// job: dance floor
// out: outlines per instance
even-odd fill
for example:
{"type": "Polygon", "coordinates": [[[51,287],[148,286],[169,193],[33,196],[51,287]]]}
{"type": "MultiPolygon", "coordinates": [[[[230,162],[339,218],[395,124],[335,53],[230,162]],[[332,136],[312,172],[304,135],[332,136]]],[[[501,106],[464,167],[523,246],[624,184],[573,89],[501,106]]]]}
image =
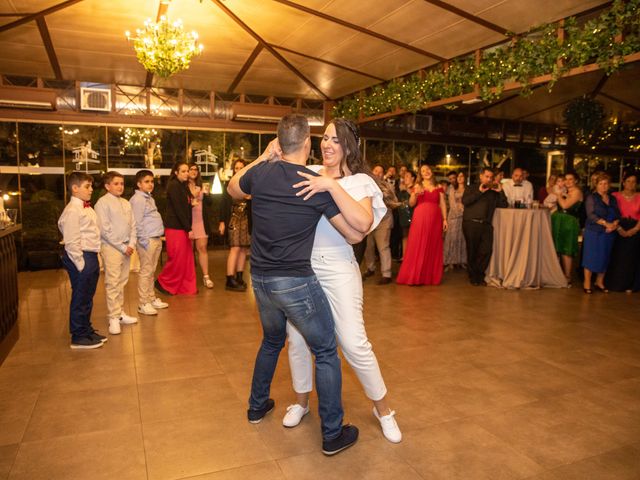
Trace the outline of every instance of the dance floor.
{"type": "MultiPolygon", "coordinates": [[[[225,251],[212,251],[210,260],[216,287],[191,297],[170,297],[170,308],[128,327],[96,351],[71,351],[68,344],[69,285],[64,270],[20,273],[20,340],[0,369],[0,478],[21,479],[262,479],[427,479],[431,480],[528,479],[544,480],[591,479],[639,479],[640,471],[640,295],[583,293],[578,286],[568,290],[509,291],[469,286],[462,271],[447,273],[440,287],[377,286],[375,276],[365,281],[365,317],[369,336],[378,357],[404,439],[397,446],[386,441],[355,376],[343,360],[343,398],[346,420],[360,427],[360,440],[354,447],[331,459],[322,455],[316,396],[312,396],[312,411],[296,429],[285,429],[280,422],[292,398],[286,352],[282,355],[272,389],[276,410],[257,425],[247,423],[246,411],[253,361],[262,335],[253,294],[224,291],[225,251]]],[[[102,333],[106,333],[104,286],[100,279],[92,322],[102,333]]],[[[129,313],[135,313],[137,277],[132,273],[126,296],[129,313]]]]}

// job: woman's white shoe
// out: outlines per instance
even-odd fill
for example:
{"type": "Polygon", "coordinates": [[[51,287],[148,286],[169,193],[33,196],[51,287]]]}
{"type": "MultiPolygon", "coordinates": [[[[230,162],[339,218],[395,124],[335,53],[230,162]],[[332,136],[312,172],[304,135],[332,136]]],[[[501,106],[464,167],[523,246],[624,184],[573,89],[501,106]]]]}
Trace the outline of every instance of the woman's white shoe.
{"type": "Polygon", "coordinates": [[[374,416],[378,419],[381,425],[383,433],[386,439],[393,443],[397,443],[401,442],[402,438],[402,434],[396,421],[394,417],[395,415],[395,411],[392,411],[387,415],[380,417],[374,405],[373,410],[374,416]]]}
{"type": "Polygon", "coordinates": [[[309,407],[303,407],[298,404],[294,404],[287,407],[287,412],[283,419],[283,425],[288,428],[291,428],[296,426],[300,423],[302,419],[309,411],[309,407]]]}
{"type": "Polygon", "coordinates": [[[210,275],[204,275],[203,278],[203,282],[206,287],[210,289],[214,287],[214,283],[211,280],[209,276],[210,275]]]}

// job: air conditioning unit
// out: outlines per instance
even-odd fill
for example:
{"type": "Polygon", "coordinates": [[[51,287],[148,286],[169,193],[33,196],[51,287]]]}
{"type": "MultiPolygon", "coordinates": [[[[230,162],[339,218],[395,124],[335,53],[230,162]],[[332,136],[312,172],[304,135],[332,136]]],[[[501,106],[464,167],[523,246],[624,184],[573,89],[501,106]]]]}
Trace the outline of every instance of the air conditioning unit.
{"type": "Polygon", "coordinates": [[[111,112],[111,89],[106,89],[83,87],[81,90],[81,110],[111,112]]]}
{"type": "Polygon", "coordinates": [[[415,114],[410,119],[408,128],[409,132],[422,133],[428,133],[432,132],[432,128],[433,118],[431,115],[425,115],[415,114]]]}
{"type": "Polygon", "coordinates": [[[288,106],[261,104],[254,104],[234,102],[232,107],[233,115],[233,120],[240,121],[267,123],[278,123],[281,118],[282,117],[293,112],[292,107],[288,106]]]}
{"type": "Polygon", "coordinates": [[[20,109],[41,110],[55,110],[56,107],[57,97],[55,90],[43,88],[22,87],[8,86],[0,86],[0,108],[20,109]]]}

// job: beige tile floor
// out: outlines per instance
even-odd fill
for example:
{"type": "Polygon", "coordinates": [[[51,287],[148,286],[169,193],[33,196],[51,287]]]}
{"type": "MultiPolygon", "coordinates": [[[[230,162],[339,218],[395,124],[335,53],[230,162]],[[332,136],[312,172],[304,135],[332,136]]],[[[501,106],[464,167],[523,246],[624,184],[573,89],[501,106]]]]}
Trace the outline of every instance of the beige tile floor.
{"type": "MultiPolygon", "coordinates": [[[[248,424],[245,411],[253,363],[261,335],[253,294],[239,294],[223,290],[224,251],[213,251],[210,258],[216,287],[192,297],[170,297],[171,307],[155,317],[144,317],[97,351],[70,351],[67,332],[69,288],[64,270],[20,274],[20,341],[0,369],[0,479],[262,479],[446,479],[617,480],[640,479],[640,295],[617,294],[585,296],[581,290],[502,291],[468,286],[462,272],[448,273],[440,287],[376,286],[374,278],[365,282],[365,316],[370,338],[378,357],[405,440],[396,446],[385,441],[359,384],[345,362],[343,396],[347,420],[358,425],[362,434],[357,446],[331,459],[321,455],[319,424],[316,409],[296,429],[284,429],[279,421],[292,398],[286,354],[282,356],[272,389],[277,409],[259,425],[248,424]]],[[[104,293],[100,282],[94,308],[94,326],[106,333],[104,293]]],[[[132,274],[127,290],[128,312],[135,312],[137,275],[132,274]]]]}

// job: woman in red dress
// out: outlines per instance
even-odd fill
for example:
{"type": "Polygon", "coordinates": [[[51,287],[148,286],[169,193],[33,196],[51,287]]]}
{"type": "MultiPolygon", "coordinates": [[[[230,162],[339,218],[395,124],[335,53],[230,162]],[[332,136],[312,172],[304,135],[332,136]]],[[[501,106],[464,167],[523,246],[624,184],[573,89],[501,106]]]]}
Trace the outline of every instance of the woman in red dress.
{"type": "Polygon", "coordinates": [[[443,232],[447,230],[446,205],[443,190],[437,186],[434,174],[428,165],[423,165],[420,169],[420,177],[409,199],[409,206],[415,206],[408,237],[406,251],[401,267],[396,280],[398,284],[417,285],[436,285],[440,284],[443,272],[443,232]]]}

